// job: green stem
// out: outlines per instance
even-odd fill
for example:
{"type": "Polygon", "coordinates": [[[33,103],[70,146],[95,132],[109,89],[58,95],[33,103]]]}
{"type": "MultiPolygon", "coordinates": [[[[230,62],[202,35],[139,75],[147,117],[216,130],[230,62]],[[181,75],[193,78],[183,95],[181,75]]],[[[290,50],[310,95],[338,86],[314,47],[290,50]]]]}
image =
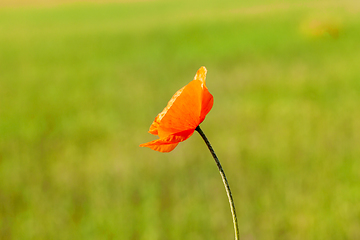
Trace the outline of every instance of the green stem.
{"type": "Polygon", "coordinates": [[[205,142],[211,153],[216,163],[223,181],[224,185],[227,195],[230,205],[233,220],[235,235],[235,240],[239,240],[239,231],[238,226],[236,213],[235,209],[235,205],[233,200],[229,184],[225,175],[225,173],[211,145],[203,131],[201,130],[200,126],[196,126],[198,127],[195,129],[201,136],[205,142]]]}

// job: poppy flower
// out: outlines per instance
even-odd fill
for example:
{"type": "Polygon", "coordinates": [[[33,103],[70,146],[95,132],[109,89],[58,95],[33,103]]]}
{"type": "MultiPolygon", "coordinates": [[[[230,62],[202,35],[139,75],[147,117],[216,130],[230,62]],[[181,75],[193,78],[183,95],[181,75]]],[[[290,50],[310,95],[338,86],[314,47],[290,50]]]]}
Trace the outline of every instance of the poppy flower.
{"type": "Polygon", "coordinates": [[[201,67],[197,72],[193,80],[187,85],[176,92],[170,100],[167,105],[161,113],[159,113],[150,127],[149,133],[159,136],[159,139],[139,145],[142,147],[147,147],[160,152],[171,152],[178,144],[178,143],[186,140],[192,135],[197,127],[205,118],[205,117],[211,109],[213,105],[213,97],[208,90],[205,82],[207,70],[205,67],[201,67]]]}

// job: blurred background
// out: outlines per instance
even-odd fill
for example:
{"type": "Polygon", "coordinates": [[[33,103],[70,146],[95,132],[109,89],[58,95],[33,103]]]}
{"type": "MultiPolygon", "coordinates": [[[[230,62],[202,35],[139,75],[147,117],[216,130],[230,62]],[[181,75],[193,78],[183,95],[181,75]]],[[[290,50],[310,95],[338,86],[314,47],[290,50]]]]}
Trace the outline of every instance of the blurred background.
{"type": "Polygon", "coordinates": [[[137,145],[157,138],[147,133],[151,123],[175,92],[192,80],[198,68],[204,65],[208,68],[207,85],[214,98],[214,106],[201,126],[210,140],[222,163],[233,191],[242,239],[360,239],[360,30],[360,1],[257,0],[253,1],[216,0],[160,1],[81,1],[1,0],[0,5],[0,239],[130,239],[134,240],[233,239],[233,229],[229,205],[217,167],[201,138],[196,134],[166,155],[137,145]]]}

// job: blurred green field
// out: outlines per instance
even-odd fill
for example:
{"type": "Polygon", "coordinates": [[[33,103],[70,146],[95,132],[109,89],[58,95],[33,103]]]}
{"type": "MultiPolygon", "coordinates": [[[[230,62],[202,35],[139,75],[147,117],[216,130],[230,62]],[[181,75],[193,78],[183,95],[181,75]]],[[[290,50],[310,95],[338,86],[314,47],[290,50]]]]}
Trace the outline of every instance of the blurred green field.
{"type": "Polygon", "coordinates": [[[233,239],[233,229],[228,201],[216,166],[200,136],[196,134],[167,155],[137,146],[154,138],[147,131],[154,118],[165,106],[172,95],[191,80],[199,67],[205,65],[208,69],[207,85],[215,100],[213,108],[201,126],[213,145],[222,163],[233,191],[242,239],[360,239],[360,14],[360,5],[355,1],[321,1],[259,1],[241,3],[229,1],[160,1],[96,4],[75,4],[46,7],[37,6],[0,9],[0,239],[131,239],[136,240],[233,239]]]}

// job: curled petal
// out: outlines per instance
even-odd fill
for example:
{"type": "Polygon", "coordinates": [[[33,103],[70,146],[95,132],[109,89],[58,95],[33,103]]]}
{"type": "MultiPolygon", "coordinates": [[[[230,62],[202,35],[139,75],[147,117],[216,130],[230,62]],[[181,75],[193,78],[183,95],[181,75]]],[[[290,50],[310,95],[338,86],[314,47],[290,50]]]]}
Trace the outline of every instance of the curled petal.
{"type": "Polygon", "coordinates": [[[174,143],[176,144],[169,144],[149,145],[145,147],[148,147],[153,150],[161,152],[169,152],[173,150],[178,144],[179,143],[174,143]]]}
{"type": "Polygon", "coordinates": [[[194,130],[186,130],[188,131],[184,131],[174,134],[170,135],[164,138],[162,138],[146,143],[140,145],[140,147],[148,147],[154,150],[162,152],[169,152],[175,148],[179,142],[185,141],[187,139],[193,134],[194,130]]]}

